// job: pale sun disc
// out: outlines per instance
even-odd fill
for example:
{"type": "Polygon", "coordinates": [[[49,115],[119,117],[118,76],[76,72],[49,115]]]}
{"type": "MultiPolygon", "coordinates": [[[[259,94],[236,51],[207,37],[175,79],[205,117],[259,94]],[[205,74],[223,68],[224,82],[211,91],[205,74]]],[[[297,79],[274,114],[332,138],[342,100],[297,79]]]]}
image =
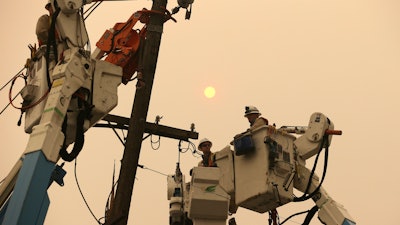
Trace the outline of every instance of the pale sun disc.
{"type": "Polygon", "coordinates": [[[216,91],[214,87],[210,86],[209,86],[205,88],[204,91],[204,95],[208,98],[213,98],[215,95],[216,91]]]}

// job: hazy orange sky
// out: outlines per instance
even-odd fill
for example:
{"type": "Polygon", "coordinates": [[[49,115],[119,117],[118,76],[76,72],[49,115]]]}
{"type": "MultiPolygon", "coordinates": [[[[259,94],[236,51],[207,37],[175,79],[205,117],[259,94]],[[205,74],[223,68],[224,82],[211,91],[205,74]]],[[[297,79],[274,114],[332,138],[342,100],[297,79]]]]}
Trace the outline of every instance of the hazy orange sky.
{"type": "MultiPolygon", "coordinates": [[[[307,125],[311,113],[319,111],[328,116],[343,135],[334,137],[330,149],[328,168],[324,186],[330,195],[347,209],[359,225],[377,224],[398,225],[396,208],[400,197],[399,166],[400,150],[397,143],[400,111],[399,97],[400,71],[400,2],[393,0],[359,0],[313,1],[307,0],[245,1],[195,1],[191,20],[185,22],[183,11],[176,15],[177,23],[170,21],[165,24],[147,121],[153,122],[157,115],[163,116],[161,124],[188,130],[193,122],[201,138],[207,137],[213,141],[213,151],[219,150],[229,144],[234,135],[248,128],[248,123],[243,117],[244,105],[256,105],[268,120],[279,127],[285,125],[307,125]],[[216,87],[216,96],[211,99],[204,98],[203,89],[210,85],[216,87]]],[[[153,150],[149,139],[144,141],[139,163],[155,171],[138,169],[133,195],[129,224],[141,225],[154,224],[168,224],[168,206],[165,174],[173,174],[178,157],[178,141],[161,137],[159,150],[153,150]]],[[[104,216],[104,209],[111,186],[113,164],[119,170],[123,147],[111,129],[93,128],[87,132],[85,145],[77,161],[77,178],[84,194],[97,219],[104,216]]],[[[29,55],[28,44],[36,43],[35,30],[37,18],[45,13],[44,5],[47,1],[22,1],[0,1],[2,35],[0,45],[1,87],[21,69],[29,55]]],[[[74,179],[74,162],[64,165],[67,172],[64,188],[53,184],[49,191],[51,202],[45,224],[97,224],[83,202],[74,179]]],[[[0,179],[4,178],[25,148],[29,137],[17,123],[20,112],[9,107],[0,117],[1,134],[0,165],[0,179]]],[[[86,21],[92,48],[104,31],[118,22],[124,22],[132,13],[145,7],[150,9],[152,1],[138,0],[118,2],[104,2],[86,21]]],[[[135,90],[135,83],[119,86],[119,104],[112,114],[129,117],[135,90]]],[[[240,208],[235,216],[238,224],[267,224],[268,214],[259,214],[240,208]]],[[[314,203],[310,201],[305,203],[292,203],[277,209],[282,220],[296,212],[310,209],[314,203]]],[[[199,160],[189,152],[180,155],[182,169],[189,179],[188,172],[199,160]]],[[[8,103],[8,88],[0,92],[0,109],[8,103]]],[[[304,216],[294,218],[285,224],[302,224],[304,216]]],[[[177,5],[174,0],[168,3],[169,10],[177,5]]],[[[311,225],[321,224],[315,216],[311,225]]],[[[314,159],[310,159],[307,165],[310,169],[314,159]]]]}

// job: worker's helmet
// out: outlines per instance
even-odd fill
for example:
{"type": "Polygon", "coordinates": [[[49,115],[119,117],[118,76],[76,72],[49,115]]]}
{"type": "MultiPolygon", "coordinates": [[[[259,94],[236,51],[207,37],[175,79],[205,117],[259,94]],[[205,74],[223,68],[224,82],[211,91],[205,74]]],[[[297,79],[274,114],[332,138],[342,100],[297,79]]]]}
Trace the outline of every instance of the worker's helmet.
{"type": "Polygon", "coordinates": [[[245,117],[250,114],[257,114],[261,115],[261,114],[258,109],[254,106],[246,106],[245,109],[245,115],[244,115],[245,117]]]}
{"type": "Polygon", "coordinates": [[[203,143],[208,142],[212,145],[212,143],[209,139],[205,138],[201,139],[198,145],[198,148],[200,148],[200,147],[203,143]]]}

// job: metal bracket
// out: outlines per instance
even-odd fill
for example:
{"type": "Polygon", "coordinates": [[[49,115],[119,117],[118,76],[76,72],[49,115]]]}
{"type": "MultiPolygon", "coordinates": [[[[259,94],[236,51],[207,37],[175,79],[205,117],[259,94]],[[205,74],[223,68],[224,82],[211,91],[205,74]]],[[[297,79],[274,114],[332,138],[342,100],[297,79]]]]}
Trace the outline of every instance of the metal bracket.
{"type": "Polygon", "coordinates": [[[61,166],[57,165],[56,166],[52,174],[50,183],[49,185],[54,181],[61,186],[64,186],[64,181],[63,179],[66,174],[66,171],[62,168],[64,165],[64,163],[62,163],[61,166]]]}

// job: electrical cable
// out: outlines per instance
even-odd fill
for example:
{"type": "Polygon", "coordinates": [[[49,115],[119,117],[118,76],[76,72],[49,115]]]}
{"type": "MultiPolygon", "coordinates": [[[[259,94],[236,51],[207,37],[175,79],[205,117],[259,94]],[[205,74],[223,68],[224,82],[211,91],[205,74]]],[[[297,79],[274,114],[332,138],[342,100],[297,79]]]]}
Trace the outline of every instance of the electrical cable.
{"type": "MultiPolygon", "coordinates": [[[[280,222],[281,225],[288,221],[290,221],[290,219],[296,216],[307,213],[311,210],[307,210],[305,211],[299,212],[292,215],[288,217],[284,220],[283,220],[281,224],[280,222]]],[[[291,222],[293,222],[292,220],[291,222]]]]}
{"type": "Polygon", "coordinates": [[[99,1],[97,2],[96,2],[90,6],[89,7],[84,13],[85,14],[95,6],[97,7],[96,4],[99,4],[103,1],[99,1]]]}
{"type": "Polygon", "coordinates": [[[88,39],[89,40],[85,43],[82,42],[84,36],[82,34],[82,30],[80,20],[77,20],[76,27],[76,37],[77,43],[75,44],[69,39],[71,38],[65,37],[64,40],[65,42],[69,42],[67,44],[68,46],[71,45],[80,49],[84,49],[83,48],[85,45],[88,46],[89,51],[90,53],[89,36],[86,27],[84,18],[83,17],[83,7],[81,7],[80,11],[78,11],[79,16],[81,17],[84,30],[88,39]]]}
{"type": "Polygon", "coordinates": [[[310,224],[312,218],[313,218],[315,214],[318,210],[319,209],[318,206],[315,205],[315,206],[310,209],[303,223],[303,225],[309,225],[309,222],[310,224]]]}
{"type": "Polygon", "coordinates": [[[84,18],[85,21],[91,14],[103,1],[104,0],[97,2],[91,5],[83,14],[85,14],[90,10],[91,10],[87,16],[85,17],[84,18]]]}
{"type": "Polygon", "coordinates": [[[327,169],[328,161],[328,151],[329,153],[328,144],[328,135],[324,135],[322,143],[315,160],[307,185],[306,189],[301,197],[295,197],[292,202],[298,202],[307,200],[313,197],[319,190],[322,185],[323,181],[324,181],[327,169]],[[319,156],[324,147],[325,147],[325,155],[323,172],[321,180],[319,184],[315,190],[311,193],[307,195],[308,191],[311,186],[312,181],[316,168],[316,164],[317,166],[319,156]]]}
{"type": "MultiPolygon", "coordinates": [[[[293,202],[305,201],[313,197],[320,189],[325,178],[328,164],[328,154],[329,150],[328,141],[328,135],[324,135],[322,143],[315,160],[307,185],[306,189],[304,193],[301,197],[294,197],[293,202]],[[316,189],[311,193],[308,196],[307,193],[311,185],[314,173],[315,173],[316,165],[317,165],[319,156],[321,152],[324,147],[325,147],[325,152],[324,167],[322,177],[320,182],[316,189]]],[[[283,224],[293,217],[299,215],[306,213],[308,213],[304,221],[303,225],[305,225],[309,224],[311,220],[314,215],[318,210],[318,206],[314,206],[312,209],[293,214],[284,220],[281,224],[283,224]]]]}
{"type": "Polygon", "coordinates": [[[178,147],[178,163],[177,161],[178,165],[180,165],[180,158],[181,148],[181,144],[182,140],[179,140],[178,147]]]}
{"type": "Polygon", "coordinates": [[[158,136],[158,140],[157,141],[153,141],[153,135],[150,135],[151,148],[154,150],[158,150],[160,148],[161,144],[160,145],[161,141],[160,141],[161,139],[160,138],[162,137],[158,136]],[[158,144],[158,146],[156,147],[153,146],[156,144],[158,144]]]}
{"type": "MultiPolygon", "coordinates": [[[[180,150],[182,153],[186,153],[187,151],[191,150],[193,156],[197,158],[198,158],[200,157],[197,157],[203,155],[198,152],[194,143],[190,141],[186,141],[188,142],[188,146],[185,148],[180,148],[180,150]],[[198,156],[195,156],[196,153],[198,156]]],[[[181,143],[184,140],[180,140],[181,143]]]]}
{"type": "Polygon", "coordinates": [[[9,101],[7,105],[1,110],[0,115],[10,106],[12,101],[13,101],[17,98],[21,91],[17,93],[11,100],[11,102],[9,101]]]}
{"type": "Polygon", "coordinates": [[[86,206],[93,217],[96,221],[97,223],[101,225],[100,219],[97,219],[93,212],[89,206],[87,202],[85,197],[84,196],[80,186],[79,183],[77,176],[77,158],[75,158],[74,171],[75,180],[79,191],[86,206]]]}
{"type": "Polygon", "coordinates": [[[280,222],[279,215],[276,209],[273,209],[268,212],[269,214],[269,220],[268,218],[269,225],[273,225],[272,224],[276,225],[280,225],[280,222]]]}
{"type": "Polygon", "coordinates": [[[114,39],[116,35],[117,35],[125,29],[132,21],[133,20],[130,20],[126,22],[121,29],[116,31],[112,33],[111,42],[111,46],[109,51],[104,51],[108,54],[113,51],[114,47],[115,47],[114,44],[114,39]]]}
{"type": "Polygon", "coordinates": [[[318,193],[322,185],[322,184],[324,181],[326,174],[328,162],[328,147],[326,147],[325,150],[325,154],[324,167],[323,172],[320,183],[319,184],[315,190],[306,197],[302,198],[305,199],[302,201],[307,200],[311,198],[316,194],[318,193]]]}
{"type": "MultiPolygon", "coordinates": [[[[67,150],[68,145],[66,145],[66,139],[64,139],[64,142],[60,150],[59,154],[63,160],[70,162],[74,160],[79,154],[83,148],[84,143],[85,141],[84,130],[84,126],[85,116],[87,108],[84,109],[86,110],[80,110],[78,115],[76,119],[76,127],[75,138],[73,146],[73,148],[69,154],[67,150]]],[[[67,135],[67,124],[68,116],[65,116],[64,121],[62,127],[62,131],[66,137],[67,135]]],[[[78,107],[82,107],[83,103],[84,104],[82,99],[78,98],[78,107]]]]}
{"type": "MultiPolygon", "coordinates": [[[[21,75],[14,77],[11,84],[9,92],[9,101],[10,105],[12,105],[15,109],[19,109],[25,111],[23,110],[29,109],[39,104],[46,98],[49,93],[50,89],[49,89],[44,93],[42,97],[40,97],[37,101],[26,106],[18,107],[13,104],[13,102],[16,96],[14,98],[10,97],[12,96],[12,89],[14,85],[17,78],[24,78],[25,80],[25,86],[26,84],[26,77],[22,75],[21,75]]],[[[18,97],[18,95],[22,90],[17,94],[18,97]]]]}
{"type": "Polygon", "coordinates": [[[138,164],[138,168],[139,167],[143,169],[146,169],[159,174],[164,176],[168,177],[168,175],[159,171],[149,168],[143,165],[138,164]]]}
{"type": "Polygon", "coordinates": [[[181,144],[182,140],[179,140],[179,149],[178,147],[179,152],[184,153],[185,153],[191,148],[187,147],[189,148],[181,148],[181,144]]]}
{"type": "Polygon", "coordinates": [[[180,153],[185,153],[190,150],[191,150],[191,153],[192,151],[192,156],[196,158],[199,158],[203,155],[198,152],[196,148],[194,143],[188,140],[188,141],[185,142],[188,142],[188,146],[186,148],[182,148],[181,145],[182,141],[184,141],[185,140],[179,140],[178,149],[178,163],[180,163],[180,153]],[[192,150],[190,149],[194,149],[192,150]]]}
{"type": "Polygon", "coordinates": [[[1,91],[11,82],[16,78],[14,77],[18,77],[20,74],[25,68],[24,66],[18,73],[17,71],[17,74],[12,77],[9,81],[0,88],[0,92],[1,91]]]}

